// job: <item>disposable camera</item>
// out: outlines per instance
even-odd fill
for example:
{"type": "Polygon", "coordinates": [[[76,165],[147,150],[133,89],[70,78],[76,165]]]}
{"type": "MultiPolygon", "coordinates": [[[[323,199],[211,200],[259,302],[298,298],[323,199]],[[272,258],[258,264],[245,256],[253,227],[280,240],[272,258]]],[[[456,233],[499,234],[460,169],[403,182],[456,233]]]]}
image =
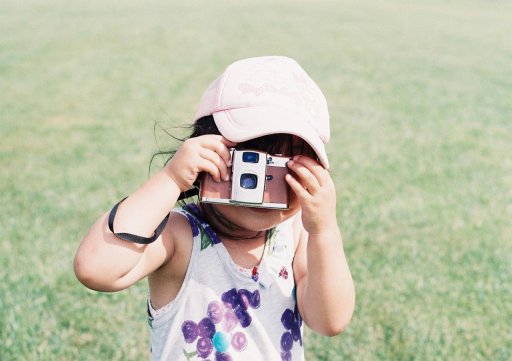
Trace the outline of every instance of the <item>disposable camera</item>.
{"type": "Polygon", "coordinates": [[[289,208],[290,189],[284,177],[290,172],[286,164],[292,158],[279,155],[271,155],[260,151],[231,149],[232,167],[228,168],[231,176],[229,181],[215,182],[209,174],[205,173],[201,180],[200,197],[202,202],[237,205],[262,208],[285,209],[289,208]]]}

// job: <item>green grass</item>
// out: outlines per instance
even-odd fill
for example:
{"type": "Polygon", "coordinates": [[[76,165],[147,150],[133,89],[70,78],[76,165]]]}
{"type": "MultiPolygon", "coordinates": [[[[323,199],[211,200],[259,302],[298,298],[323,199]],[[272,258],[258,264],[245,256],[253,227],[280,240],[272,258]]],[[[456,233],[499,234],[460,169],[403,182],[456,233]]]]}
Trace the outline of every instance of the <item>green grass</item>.
{"type": "Polygon", "coordinates": [[[278,53],[296,58],[320,85],[330,103],[332,138],[329,148],[333,176],[338,188],[338,215],[357,290],[357,307],[349,329],[334,339],[306,333],[307,360],[512,360],[512,27],[512,4],[504,1],[295,1],[263,1],[133,2],[0,1],[0,207],[0,360],[139,360],[148,358],[148,330],[145,317],[145,281],[122,293],[102,294],[86,290],[73,276],[72,261],[78,242],[98,216],[145,179],[151,153],[174,145],[162,130],[152,134],[155,121],[165,128],[189,123],[203,89],[231,62],[242,57],[278,53]]]}

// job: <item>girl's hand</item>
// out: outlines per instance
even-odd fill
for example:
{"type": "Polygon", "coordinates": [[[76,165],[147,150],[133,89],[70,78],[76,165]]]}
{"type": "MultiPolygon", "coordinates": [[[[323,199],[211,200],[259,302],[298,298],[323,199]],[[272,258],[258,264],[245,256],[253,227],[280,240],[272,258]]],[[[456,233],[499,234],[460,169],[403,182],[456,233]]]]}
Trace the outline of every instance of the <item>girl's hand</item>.
{"type": "Polygon", "coordinates": [[[235,146],[236,144],[219,135],[204,135],[197,137],[188,139],[182,144],[166,166],[165,169],[168,175],[171,177],[182,192],[189,190],[201,172],[206,172],[210,174],[215,181],[225,180],[229,180],[229,174],[228,169],[231,165],[231,156],[229,148],[235,146]]]}
{"type": "Polygon", "coordinates": [[[306,156],[296,156],[286,164],[293,171],[293,175],[289,174],[285,178],[298,199],[302,209],[302,222],[305,229],[310,235],[319,235],[323,233],[328,233],[337,228],[336,211],[336,196],[334,184],[327,170],[320,164],[311,158],[306,156]]]}

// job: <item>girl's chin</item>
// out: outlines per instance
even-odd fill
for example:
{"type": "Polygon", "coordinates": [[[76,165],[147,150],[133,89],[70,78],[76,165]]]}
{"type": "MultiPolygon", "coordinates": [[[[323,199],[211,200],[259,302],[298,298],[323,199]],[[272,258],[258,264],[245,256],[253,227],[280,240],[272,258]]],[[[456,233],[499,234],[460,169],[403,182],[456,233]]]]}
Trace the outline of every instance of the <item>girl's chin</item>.
{"type": "Polygon", "coordinates": [[[254,207],[236,206],[228,205],[230,206],[223,206],[217,207],[218,211],[232,222],[250,230],[261,230],[274,227],[274,226],[283,221],[283,215],[281,210],[254,207]]]}
{"type": "Polygon", "coordinates": [[[253,212],[258,213],[264,214],[268,213],[272,213],[270,212],[275,211],[275,209],[266,208],[254,207],[244,207],[246,208],[253,212]]]}
{"type": "Polygon", "coordinates": [[[281,211],[279,210],[266,208],[252,207],[240,206],[236,206],[229,210],[232,215],[237,216],[238,220],[243,221],[243,218],[246,217],[249,219],[260,221],[264,223],[267,221],[271,222],[281,218],[281,211]]]}

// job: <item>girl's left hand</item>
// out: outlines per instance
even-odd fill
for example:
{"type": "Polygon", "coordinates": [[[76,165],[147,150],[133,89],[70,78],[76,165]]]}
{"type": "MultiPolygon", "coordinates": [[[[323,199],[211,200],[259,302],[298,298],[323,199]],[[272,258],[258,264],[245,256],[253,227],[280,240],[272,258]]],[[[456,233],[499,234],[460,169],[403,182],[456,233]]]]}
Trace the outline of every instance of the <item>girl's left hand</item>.
{"type": "Polygon", "coordinates": [[[310,235],[318,235],[332,231],[333,227],[337,228],[336,211],[336,195],[334,183],[327,170],[320,164],[311,158],[306,156],[295,156],[287,164],[289,168],[294,173],[286,175],[286,180],[298,199],[302,210],[302,222],[305,229],[310,235]]]}

